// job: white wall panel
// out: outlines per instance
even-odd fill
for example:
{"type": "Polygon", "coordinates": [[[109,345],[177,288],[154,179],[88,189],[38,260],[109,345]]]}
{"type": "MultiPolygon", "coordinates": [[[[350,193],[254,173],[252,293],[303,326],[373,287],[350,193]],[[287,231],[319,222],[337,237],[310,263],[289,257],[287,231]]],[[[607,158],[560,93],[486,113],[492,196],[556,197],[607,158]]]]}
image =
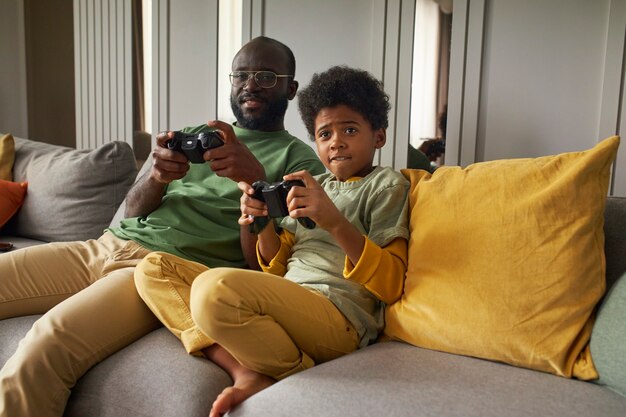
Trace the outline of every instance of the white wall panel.
{"type": "Polygon", "coordinates": [[[90,149],[113,140],[122,140],[132,145],[133,136],[132,115],[132,60],[131,3],[123,0],[74,0],[74,40],[75,74],[76,126],[76,148],[81,149],[90,149]]]}
{"type": "MultiPolygon", "coordinates": [[[[626,67],[624,63],[625,38],[626,30],[626,1],[622,0],[611,1],[606,44],[601,113],[598,137],[600,139],[616,134],[626,134],[626,115],[623,103],[624,97],[624,82],[626,74],[626,67]]],[[[626,147],[623,136],[622,141],[612,172],[611,195],[626,196],[626,147]]]]}
{"type": "MultiPolygon", "coordinates": [[[[390,96],[392,107],[389,116],[389,126],[387,130],[387,143],[380,151],[380,165],[394,167],[398,169],[406,167],[410,133],[411,85],[413,54],[413,29],[415,18],[415,2],[409,1],[387,1],[385,40],[386,47],[383,53],[373,50],[372,54],[381,54],[384,64],[384,74],[382,78],[387,92],[390,96]]],[[[376,21],[372,21],[372,26],[377,25],[376,21]]]]}
{"type": "Polygon", "coordinates": [[[12,133],[16,136],[28,137],[27,99],[26,80],[26,73],[23,0],[2,2],[0,6],[0,55],[3,61],[0,73],[0,133],[12,133]]]}
{"type": "Polygon", "coordinates": [[[170,106],[169,99],[169,41],[168,37],[169,33],[169,0],[153,0],[152,5],[152,60],[151,64],[152,78],[152,139],[155,144],[155,138],[157,133],[163,130],[169,129],[170,123],[169,110],[170,106]]]}
{"type": "MultiPolygon", "coordinates": [[[[372,15],[372,4],[377,1],[349,0],[342,1],[330,0],[319,0],[314,2],[286,0],[266,0],[264,13],[260,17],[264,18],[264,35],[280,40],[291,48],[296,58],[296,78],[302,86],[306,86],[314,73],[323,71],[334,65],[343,64],[369,70],[371,65],[372,15]]],[[[289,106],[285,122],[287,129],[297,136],[308,141],[308,137],[297,110],[297,98],[289,106]]],[[[384,26],[384,16],[380,16],[379,25],[384,26]]]]}
{"type": "MultiPolygon", "coordinates": [[[[175,130],[188,126],[201,124],[217,117],[217,103],[218,43],[219,39],[218,20],[218,0],[178,0],[169,2],[169,26],[168,41],[170,45],[167,64],[169,73],[169,129],[175,130]]],[[[228,82],[227,78],[218,82],[228,82]]]]}
{"type": "Polygon", "coordinates": [[[448,165],[460,165],[460,156],[462,136],[461,134],[463,123],[463,112],[465,76],[465,65],[467,29],[468,5],[466,1],[455,1],[453,5],[453,21],[451,37],[451,43],[448,100],[447,129],[445,163],[448,165]]]}

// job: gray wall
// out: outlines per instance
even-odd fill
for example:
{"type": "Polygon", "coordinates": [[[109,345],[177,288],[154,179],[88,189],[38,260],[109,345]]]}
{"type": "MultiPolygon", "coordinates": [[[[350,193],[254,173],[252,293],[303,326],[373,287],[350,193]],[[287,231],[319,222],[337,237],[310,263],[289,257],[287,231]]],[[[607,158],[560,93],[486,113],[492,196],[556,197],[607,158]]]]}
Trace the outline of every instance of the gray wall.
{"type": "MultiPolygon", "coordinates": [[[[532,157],[587,149],[606,137],[619,133],[624,119],[619,113],[622,108],[624,37],[626,30],[626,2],[622,0],[554,0],[548,1],[486,0],[456,1],[453,28],[451,83],[446,163],[466,165],[478,161],[522,157],[532,157]]],[[[626,146],[622,145],[615,164],[613,194],[626,196],[626,146]]]]}
{"type": "MultiPolygon", "coordinates": [[[[446,165],[464,165],[485,160],[546,155],[589,148],[603,138],[620,132],[626,118],[623,114],[624,38],[626,31],[626,0],[456,0],[454,4],[449,97],[446,165]]],[[[262,34],[281,39],[293,48],[298,60],[297,79],[305,85],[313,74],[335,64],[348,64],[366,69],[382,79],[393,100],[392,123],[388,135],[393,138],[381,151],[379,163],[400,168],[404,166],[409,127],[411,57],[414,2],[397,0],[243,0],[243,41],[262,34]]],[[[156,10],[153,17],[160,30],[155,34],[153,48],[155,55],[153,131],[204,122],[217,116],[217,103],[228,98],[217,96],[218,77],[216,61],[219,38],[218,0],[153,0],[156,10]]],[[[24,62],[18,49],[24,45],[16,2],[0,1],[4,35],[0,38],[2,55],[10,64],[0,77],[2,106],[0,113],[0,130],[26,130],[24,76],[24,62]]],[[[613,194],[626,196],[626,146],[621,146],[614,172],[613,194]]],[[[306,137],[293,102],[287,116],[287,126],[294,134],[306,137]]]]}

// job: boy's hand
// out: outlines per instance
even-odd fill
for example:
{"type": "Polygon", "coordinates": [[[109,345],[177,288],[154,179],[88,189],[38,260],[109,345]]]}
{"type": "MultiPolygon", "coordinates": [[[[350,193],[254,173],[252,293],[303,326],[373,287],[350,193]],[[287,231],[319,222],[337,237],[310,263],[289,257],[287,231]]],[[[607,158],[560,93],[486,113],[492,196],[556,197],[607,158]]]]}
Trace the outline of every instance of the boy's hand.
{"type": "Polygon", "coordinates": [[[287,201],[290,217],[294,218],[303,217],[308,217],[317,223],[317,225],[331,234],[353,264],[356,265],[362,254],[365,243],[365,239],[360,232],[337,208],[318,182],[306,171],[301,171],[284,176],[284,180],[302,180],[306,187],[295,186],[288,192],[287,201]]]}
{"type": "Polygon", "coordinates": [[[345,218],[339,211],[318,182],[305,170],[283,176],[284,180],[303,180],[305,187],[296,186],[291,188],[287,196],[287,207],[291,218],[307,217],[314,221],[320,227],[328,231],[346,220],[345,218]]]}
{"type": "MultiPolygon", "coordinates": [[[[255,220],[255,216],[260,217],[268,215],[267,208],[265,203],[252,197],[254,190],[248,183],[241,181],[237,184],[243,194],[240,200],[240,208],[242,215],[237,222],[242,226],[251,225],[255,220]]],[[[281,243],[279,238],[275,231],[274,227],[264,227],[257,233],[258,243],[258,250],[262,260],[267,264],[272,260],[280,248],[281,243]]],[[[265,225],[273,225],[273,220],[270,219],[265,225]]]]}
{"type": "Polygon", "coordinates": [[[204,159],[209,162],[211,169],[219,176],[228,178],[236,182],[244,181],[250,184],[258,180],[266,180],[266,175],[263,166],[246,146],[238,140],[230,124],[220,121],[210,121],[206,125],[216,129],[224,142],[224,145],[219,147],[208,150],[203,155],[204,159]]]}
{"type": "Polygon", "coordinates": [[[243,226],[252,224],[255,216],[259,217],[268,215],[266,204],[262,201],[254,198],[254,190],[249,184],[244,181],[240,181],[237,185],[242,192],[242,195],[240,199],[240,209],[242,214],[238,221],[239,224],[243,226]]]}

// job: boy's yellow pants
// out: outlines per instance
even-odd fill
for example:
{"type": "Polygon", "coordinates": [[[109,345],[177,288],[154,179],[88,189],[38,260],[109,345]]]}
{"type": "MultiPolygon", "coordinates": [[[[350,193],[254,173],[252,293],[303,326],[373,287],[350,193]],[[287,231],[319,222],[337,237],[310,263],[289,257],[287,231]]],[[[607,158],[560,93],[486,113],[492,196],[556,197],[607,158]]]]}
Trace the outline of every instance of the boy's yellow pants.
{"type": "Polygon", "coordinates": [[[135,281],[139,294],[157,316],[182,342],[188,352],[194,354],[216,342],[232,354],[243,366],[276,379],[280,379],[323,362],[336,358],[357,349],[359,341],[353,326],[325,296],[301,286],[285,278],[262,272],[230,268],[211,268],[164,253],[157,252],[149,255],[136,267],[135,281]]]}

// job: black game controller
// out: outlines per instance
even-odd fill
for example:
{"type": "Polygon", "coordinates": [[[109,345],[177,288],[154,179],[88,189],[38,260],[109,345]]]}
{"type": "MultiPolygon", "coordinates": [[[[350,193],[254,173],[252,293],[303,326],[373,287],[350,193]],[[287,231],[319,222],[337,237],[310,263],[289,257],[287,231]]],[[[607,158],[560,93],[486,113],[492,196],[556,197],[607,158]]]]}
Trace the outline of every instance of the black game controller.
{"type": "Polygon", "coordinates": [[[224,143],[220,136],[217,132],[207,132],[196,134],[191,134],[178,131],[175,131],[172,139],[167,142],[167,148],[182,153],[193,163],[204,163],[203,154],[207,150],[222,146],[224,143]]]}
{"type": "MultiPolygon", "coordinates": [[[[290,189],[294,186],[300,186],[304,187],[306,185],[300,180],[292,180],[290,181],[283,181],[271,184],[264,181],[255,181],[252,185],[255,191],[253,197],[266,203],[268,210],[268,214],[270,218],[284,217],[288,216],[289,212],[286,201],[287,195],[290,189]]],[[[312,229],[316,226],[315,222],[307,217],[300,217],[296,220],[305,228],[312,229]]]]}

